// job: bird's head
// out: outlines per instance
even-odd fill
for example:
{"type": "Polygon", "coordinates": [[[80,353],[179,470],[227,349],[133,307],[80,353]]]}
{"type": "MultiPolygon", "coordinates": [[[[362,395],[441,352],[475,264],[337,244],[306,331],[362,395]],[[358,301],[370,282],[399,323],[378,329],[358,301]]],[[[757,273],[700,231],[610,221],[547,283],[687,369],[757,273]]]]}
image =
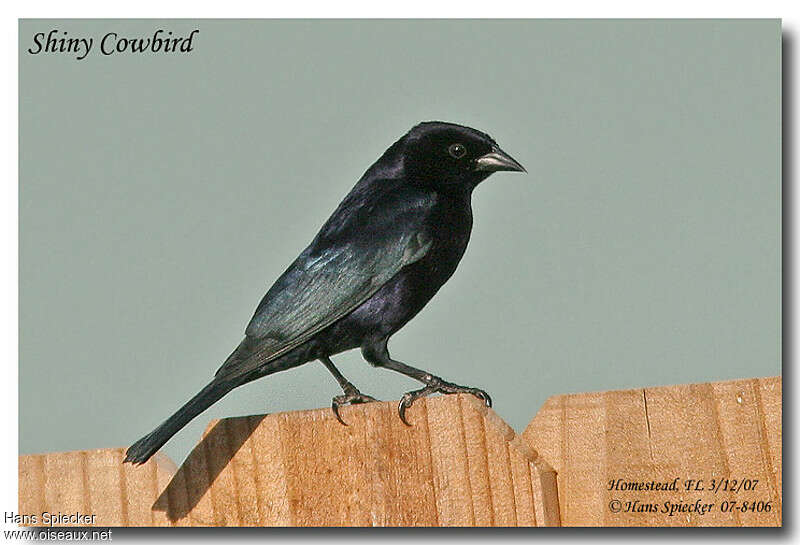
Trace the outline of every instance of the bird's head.
{"type": "Polygon", "coordinates": [[[495,140],[488,135],[475,129],[455,124],[442,122],[424,122],[413,127],[398,143],[402,143],[403,171],[417,182],[439,190],[471,189],[494,172],[501,171],[513,171],[526,172],[523,166],[499,148],[495,140]]]}

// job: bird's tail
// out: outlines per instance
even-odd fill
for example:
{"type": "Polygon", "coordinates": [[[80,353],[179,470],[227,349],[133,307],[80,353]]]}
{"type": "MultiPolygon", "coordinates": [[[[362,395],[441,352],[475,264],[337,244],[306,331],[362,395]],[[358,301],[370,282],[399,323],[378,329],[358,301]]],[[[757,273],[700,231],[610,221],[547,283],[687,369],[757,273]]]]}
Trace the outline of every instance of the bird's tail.
{"type": "Polygon", "coordinates": [[[143,464],[173,436],[194,418],[234,388],[238,383],[214,380],[206,386],[187,403],[149,434],[141,438],[128,449],[124,462],[129,462],[135,464],[143,464]]]}

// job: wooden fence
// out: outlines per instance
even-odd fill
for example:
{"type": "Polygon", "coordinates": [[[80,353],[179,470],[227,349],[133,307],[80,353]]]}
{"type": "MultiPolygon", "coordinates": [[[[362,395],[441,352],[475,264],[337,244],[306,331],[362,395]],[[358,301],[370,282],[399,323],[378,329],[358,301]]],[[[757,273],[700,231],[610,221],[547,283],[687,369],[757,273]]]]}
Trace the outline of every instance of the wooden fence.
{"type": "Polygon", "coordinates": [[[96,526],[742,526],[778,526],[782,525],[781,378],[770,378],[595,393],[561,395],[549,398],[522,435],[517,435],[498,415],[469,395],[443,396],[418,401],[408,412],[411,428],[399,422],[394,402],[365,404],[341,409],[348,426],[341,426],[328,408],[212,421],[202,438],[179,469],[161,454],[139,468],[122,463],[124,448],[20,456],[19,471],[19,513],[29,515],[27,525],[40,526],[42,513],[78,513],[94,516],[89,523],[96,526]]]}

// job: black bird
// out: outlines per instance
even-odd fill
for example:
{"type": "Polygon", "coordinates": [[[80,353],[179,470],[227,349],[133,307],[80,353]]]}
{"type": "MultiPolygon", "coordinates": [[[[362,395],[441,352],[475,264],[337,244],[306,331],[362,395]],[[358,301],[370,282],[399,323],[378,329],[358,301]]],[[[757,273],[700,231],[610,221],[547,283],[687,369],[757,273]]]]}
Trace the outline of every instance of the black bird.
{"type": "Polygon", "coordinates": [[[338,381],[344,393],[333,398],[332,409],[342,423],[338,406],[376,400],[362,393],[337,370],[329,356],[358,347],[371,365],[396,371],[422,382],[425,387],[405,394],[399,403],[399,415],[406,424],[405,411],[416,399],[434,393],[471,393],[491,405],[490,395],[480,389],[459,386],[391,358],[387,348],[388,339],[418,313],[455,271],[468,243],[472,226],[471,196],[473,189],[495,171],[526,171],[497,145],[489,135],[468,127],[442,122],[422,122],[397,141],[369,168],[323,226],[311,243],[277,280],[262,299],[246,329],[246,337],[220,367],[211,382],[167,420],[128,449],[125,462],[145,463],[157,450],[192,419],[235,388],[256,379],[319,359],[338,381]]]}

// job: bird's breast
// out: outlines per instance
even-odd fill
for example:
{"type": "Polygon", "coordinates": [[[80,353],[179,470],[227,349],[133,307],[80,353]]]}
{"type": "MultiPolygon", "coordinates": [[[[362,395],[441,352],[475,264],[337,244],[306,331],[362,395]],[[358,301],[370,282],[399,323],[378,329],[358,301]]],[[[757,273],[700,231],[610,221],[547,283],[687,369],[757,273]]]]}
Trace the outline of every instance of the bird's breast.
{"type": "Polygon", "coordinates": [[[362,338],[389,336],[403,326],[421,310],[452,275],[463,256],[469,240],[472,224],[471,211],[468,206],[455,206],[451,203],[444,203],[430,216],[425,229],[432,241],[431,247],[421,259],[401,269],[397,274],[332,330],[331,335],[339,344],[358,345],[362,338]]]}
{"type": "Polygon", "coordinates": [[[453,202],[443,204],[432,217],[428,227],[433,242],[430,249],[422,259],[406,268],[412,282],[410,288],[424,295],[432,296],[452,275],[464,254],[470,237],[472,225],[472,216],[469,201],[465,203],[453,202]]]}

